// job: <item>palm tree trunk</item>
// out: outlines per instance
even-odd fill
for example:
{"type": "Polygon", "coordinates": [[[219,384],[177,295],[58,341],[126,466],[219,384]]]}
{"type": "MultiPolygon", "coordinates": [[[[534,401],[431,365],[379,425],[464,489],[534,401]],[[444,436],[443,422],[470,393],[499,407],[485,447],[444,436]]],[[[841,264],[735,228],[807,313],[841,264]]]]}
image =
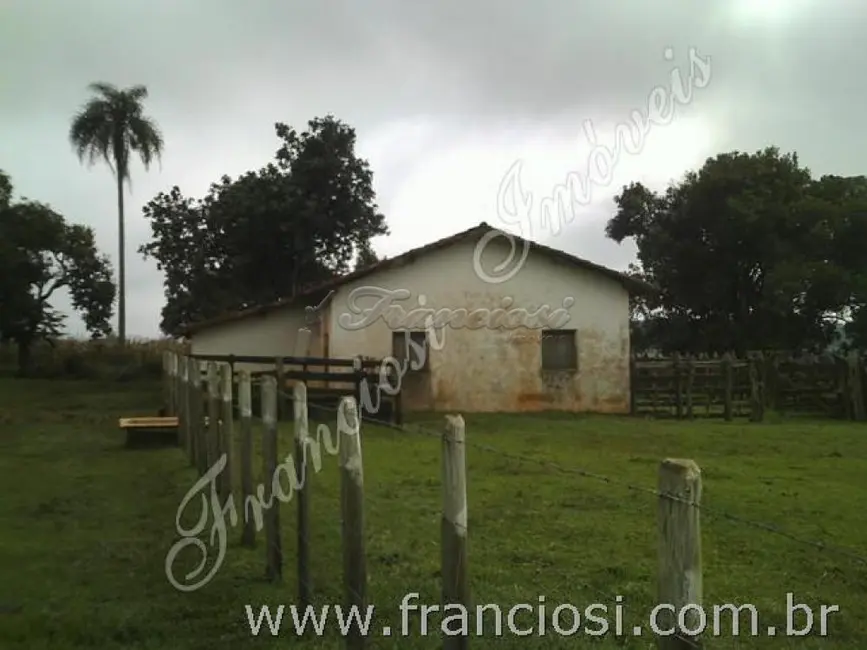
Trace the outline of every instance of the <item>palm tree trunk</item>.
{"type": "Polygon", "coordinates": [[[120,164],[118,165],[117,181],[118,203],[118,244],[119,248],[118,259],[118,294],[119,298],[118,303],[118,340],[120,345],[124,345],[126,338],[125,264],[124,202],[123,193],[123,186],[124,178],[120,164]]]}

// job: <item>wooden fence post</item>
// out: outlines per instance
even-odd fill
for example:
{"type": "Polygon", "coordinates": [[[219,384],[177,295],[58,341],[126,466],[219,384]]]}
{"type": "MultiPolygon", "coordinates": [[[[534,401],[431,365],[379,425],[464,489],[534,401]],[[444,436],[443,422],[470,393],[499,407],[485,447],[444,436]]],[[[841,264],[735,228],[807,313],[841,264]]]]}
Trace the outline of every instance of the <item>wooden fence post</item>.
{"type": "Polygon", "coordinates": [[[266,508],[264,515],[266,568],[265,575],[268,580],[282,580],[282,569],[283,557],[280,533],[279,502],[275,495],[274,484],[277,477],[278,437],[278,402],[277,379],[267,375],[262,377],[261,392],[261,408],[264,427],[263,449],[264,469],[264,493],[266,508]]]}
{"type": "Polygon", "coordinates": [[[189,402],[187,410],[189,423],[187,428],[188,432],[187,449],[190,465],[196,467],[197,438],[201,424],[202,417],[201,400],[201,369],[200,362],[192,357],[187,358],[188,385],[187,398],[189,402]]]}
{"type": "MultiPolygon", "coordinates": [[[[352,360],[352,365],[354,377],[353,382],[353,396],[359,406],[358,414],[359,418],[363,418],[362,407],[363,402],[361,396],[362,388],[362,384],[364,377],[363,363],[360,356],[355,356],[352,360]]],[[[377,386],[376,390],[381,392],[381,388],[379,386],[377,380],[377,386]]]]}
{"type": "MultiPolygon", "coordinates": [[[[344,397],[341,401],[338,412],[339,460],[341,479],[341,504],[344,583],[348,607],[355,606],[360,611],[366,611],[366,597],[367,577],[364,538],[363,477],[362,455],[360,435],[360,425],[356,400],[351,397],[344,397]]],[[[365,639],[356,625],[346,636],[347,641],[346,646],[349,650],[359,650],[365,647],[365,639]]]]}
{"type": "Polygon", "coordinates": [[[686,417],[693,420],[694,414],[693,394],[695,375],[695,363],[692,355],[688,355],[687,358],[686,396],[686,417]]]}
{"type": "Polygon", "coordinates": [[[215,362],[209,361],[207,365],[208,407],[208,424],[206,436],[205,455],[206,453],[206,467],[209,468],[218,460],[220,452],[219,425],[221,403],[218,368],[215,362]]]}
{"type": "Polygon", "coordinates": [[[178,355],[178,360],[178,429],[178,444],[185,451],[187,447],[189,414],[188,407],[188,368],[187,357],[178,355]]]}
{"type": "Polygon", "coordinates": [[[699,636],[690,632],[699,630],[700,617],[698,610],[702,605],[703,589],[700,525],[701,471],[693,460],[667,459],[661,463],[659,471],[659,506],[658,510],[659,550],[658,603],[673,606],[675,611],[660,611],[656,621],[659,631],[676,630],[676,634],[658,637],[658,650],[693,650],[701,647],[699,636]],[[677,613],[682,613],[685,629],[678,627],[677,613]]]}
{"type": "Polygon", "coordinates": [[[847,360],[848,364],[850,396],[852,407],[853,418],[857,421],[862,421],[866,419],[865,412],[865,403],[861,376],[862,372],[861,362],[858,352],[853,350],[849,352],[847,360]]]}
{"type": "Polygon", "coordinates": [[[175,415],[174,406],[174,397],[173,393],[175,388],[174,379],[172,372],[172,351],[165,351],[165,371],[166,393],[165,415],[170,416],[175,415]]]}
{"type": "Polygon", "coordinates": [[[200,475],[204,473],[203,465],[200,460],[202,435],[203,417],[202,396],[201,363],[196,359],[190,358],[188,362],[189,399],[190,403],[188,411],[189,415],[189,448],[191,465],[197,468],[200,475]]]}
{"type": "Polygon", "coordinates": [[[180,356],[181,393],[180,398],[181,409],[183,416],[179,423],[179,437],[184,454],[189,458],[190,438],[191,423],[190,422],[190,395],[191,391],[190,378],[190,361],[188,356],[180,356]]]}
{"type": "Polygon", "coordinates": [[[173,396],[172,403],[172,414],[180,418],[181,416],[181,404],[182,400],[181,395],[180,358],[180,354],[172,351],[171,358],[172,392],[173,396]]]}
{"type": "Polygon", "coordinates": [[[206,405],[210,403],[208,375],[208,370],[207,363],[203,364],[200,363],[199,374],[199,387],[197,401],[197,405],[199,416],[198,423],[197,453],[196,462],[199,469],[200,475],[204,475],[209,467],[208,458],[208,447],[209,433],[206,421],[208,408],[206,405]],[[203,366],[205,371],[205,378],[203,383],[201,376],[203,366]]]}
{"type": "Polygon", "coordinates": [[[224,507],[232,495],[233,449],[233,421],[234,417],[233,408],[233,370],[231,364],[223,364],[220,369],[222,408],[222,420],[220,424],[220,452],[226,456],[226,464],[220,476],[219,487],[219,492],[221,503],[224,507]]]}
{"type": "Polygon", "coordinates": [[[305,607],[310,604],[309,537],[309,484],[311,479],[309,453],[310,455],[307,395],[306,385],[301,381],[294,385],[293,403],[294,407],[295,471],[300,484],[295,494],[297,501],[297,559],[299,602],[300,606],[305,607]]]}
{"type": "Polygon", "coordinates": [[[724,386],[724,419],[731,422],[733,415],[733,385],[734,381],[733,362],[732,355],[728,352],[723,355],[722,362],[722,367],[724,386]]]}
{"type": "Polygon", "coordinates": [[[166,415],[170,415],[171,391],[171,387],[169,365],[169,357],[170,353],[167,349],[162,352],[162,361],[163,401],[163,407],[166,415]]]}
{"type": "Polygon", "coordinates": [[[760,351],[749,360],[750,396],[750,420],[753,422],[762,422],[764,414],[764,391],[763,372],[764,362],[762,353],[760,351]]]}
{"type": "Polygon", "coordinates": [[[247,504],[253,497],[253,477],[252,460],[253,452],[252,429],[252,401],[251,380],[249,372],[243,371],[239,372],[238,392],[238,401],[240,420],[240,475],[242,495],[241,500],[243,512],[241,542],[242,546],[251,547],[255,545],[255,524],[252,517],[247,508],[247,504]]]}
{"type": "Polygon", "coordinates": [[[673,368],[675,388],[675,417],[678,419],[682,419],[683,415],[683,375],[680,354],[675,352],[673,355],[673,368]]]}
{"type": "Polygon", "coordinates": [[[282,357],[277,357],[275,360],[275,372],[277,391],[277,411],[276,416],[278,421],[282,421],[285,420],[285,406],[283,396],[286,388],[285,371],[284,363],[282,357]]]}
{"type": "MultiPolygon", "coordinates": [[[[446,426],[442,441],[442,461],[443,511],[441,533],[441,566],[443,606],[458,604],[470,610],[470,595],[468,575],[468,550],[467,545],[468,525],[465,449],[465,422],[461,415],[446,416],[446,426]]],[[[465,650],[468,646],[468,635],[444,636],[444,650],[465,650]]]]}

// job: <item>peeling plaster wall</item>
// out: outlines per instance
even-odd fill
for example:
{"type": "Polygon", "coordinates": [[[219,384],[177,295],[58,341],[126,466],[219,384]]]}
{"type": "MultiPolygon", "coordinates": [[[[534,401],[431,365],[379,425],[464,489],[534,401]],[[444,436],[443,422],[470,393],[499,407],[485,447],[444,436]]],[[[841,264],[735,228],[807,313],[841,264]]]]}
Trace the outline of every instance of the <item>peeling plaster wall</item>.
{"type": "MultiPolygon", "coordinates": [[[[511,279],[499,284],[486,283],[475,274],[473,262],[474,244],[468,241],[420,257],[414,262],[382,271],[340,288],[335,294],[327,314],[331,357],[351,357],[359,354],[380,358],[392,355],[392,329],[383,318],[353,331],[340,322],[342,316],[357,324],[363,316],[351,312],[349,300],[352,290],[365,286],[409,290],[410,297],[392,304],[401,305],[406,313],[418,307],[421,295],[425,308],[497,309],[507,295],[515,300],[509,308],[522,307],[532,313],[547,303],[553,310],[563,306],[567,297],[575,300],[568,309],[569,319],[560,329],[577,329],[578,372],[542,373],[540,329],[444,328],[436,335],[445,345],[430,351],[429,371],[403,377],[403,403],[406,410],[473,411],[523,411],[556,410],[626,413],[629,407],[629,320],[628,293],[618,282],[597,272],[565,265],[537,252],[532,252],[519,272],[511,279]]],[[[487,270],[509,256],[509,245],[496,239],[487,248],[482,259],[487,270]]],[[[357,301],[361,308],[370,308],[377,299],[368,297],[357,301]]]]}

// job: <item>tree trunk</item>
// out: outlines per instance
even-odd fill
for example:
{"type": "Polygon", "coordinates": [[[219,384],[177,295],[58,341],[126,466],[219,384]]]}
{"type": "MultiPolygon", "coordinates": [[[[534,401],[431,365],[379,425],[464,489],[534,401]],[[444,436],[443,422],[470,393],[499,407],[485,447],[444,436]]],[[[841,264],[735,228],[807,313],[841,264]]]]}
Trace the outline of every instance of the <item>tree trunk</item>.
{"type": "Polygon", "coordinates": [[[25,340],[17,342],[17,355],[18,369],[17,373],[19,377],[30,377],[32,370],[32,342],[25,340]]]}
{"type": "Polygon", "coordinates": [[[124,216],[124,203],[123,192],[124,170],[122,166],[118,160],[117,170],[118,234],[118,245],[119,249],[118,258],[118,337],[120,345],[124,345],[126,338],[126,306],[125,283],[125,249],[124,216]]]}

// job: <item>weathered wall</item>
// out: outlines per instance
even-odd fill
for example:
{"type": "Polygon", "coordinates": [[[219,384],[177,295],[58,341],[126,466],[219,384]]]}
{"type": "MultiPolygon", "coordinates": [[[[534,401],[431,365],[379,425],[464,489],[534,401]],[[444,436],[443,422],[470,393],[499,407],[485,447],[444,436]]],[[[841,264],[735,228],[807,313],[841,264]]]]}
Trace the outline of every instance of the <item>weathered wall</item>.
{"type": "MultiPolygon", "coordinates": [[[[558,410],[610,412],[627,412],[629,404],[629,365],[628,292],[617,282],[593,271],[577,269],[552,260],[543,254],[531,253],[520,272],[502,284],[488,284],[477,277],[473,267],[474,243],[466,242],[422,256],[415,263],[374,274],[339,289],[329,309],[330,356],[348,357],[360,354],[381,358],[392,354],[390,326],[382,317],[360,329],[350,329],[340,322],[341,315],[349,314],[350,323],[358,323],[362,316],[352,313],[348,300],[353,290],[363,286],[410,290],[410,298],[395,302],[407,312],[419,306],[419,298],[429,308],[495,309],[503,306],[502,299],[510,296],[514,301],[510,308],[522,307],[532,313],[547,303],[553,309],[563,307],[565,297],[575,301],[567,310],[570,318],[561,329],[577,328],[578,372],[542,373],[540,330],[471,329],[447,327],[437,337],[445,342],[441,349],[431,349],[430,373],[404,378],[404,408],[461,411],[513,411],[558,410]]],[[[483,260],[486,269],[509,256],[507,243],[497,240],[489,245],[483,260]]],[[[370,297],[357,300],[360,308],[370,308],[377,300],[370,297]]]]}
{"type": "MultiPolygon", "coordinates": [[[[269,357],[286,356],[320,356],[322,343],[318,327],[312,327],[305,324],[305,315],[303,309],[283,308],[263,315],[259,315],[215,325],[191,336],[191,354],[205,355],[265,356],[269,357]],[[307,344],[299,335],[299,330],[305,327],[312,329],[307,344]]],[[[236,370],[248,370],[252,371],[272,368],[273,364],[262,365],[237,363],[236,370]]]]}

